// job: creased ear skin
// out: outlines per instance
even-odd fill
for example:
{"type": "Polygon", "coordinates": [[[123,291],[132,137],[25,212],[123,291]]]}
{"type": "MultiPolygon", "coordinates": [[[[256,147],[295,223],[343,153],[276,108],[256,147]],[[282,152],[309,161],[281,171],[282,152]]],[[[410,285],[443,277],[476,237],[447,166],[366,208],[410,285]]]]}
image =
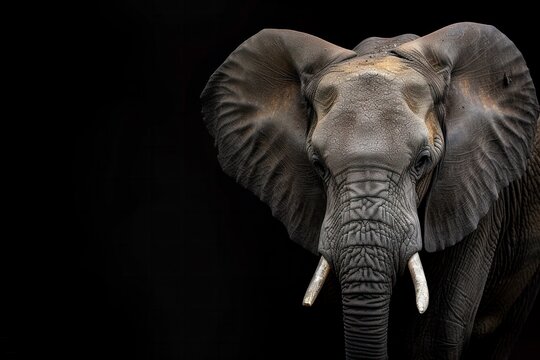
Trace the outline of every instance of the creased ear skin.
{"type": "Polygon", "coordinates": [[[317,253],[319,232],[324,216],[326,203],[323,185],[311,166],[306,150],[306,137],[308,133],[308,116],[303,89],[315,75],[330,64],[356,56],[354,52],[336,46],[316,37],[295,31],[266,29],[253,36],[238,47],[212,75],[201,96],[204,120],[209,131],[215,138],[219,161],[224,171],[270,206],[274,216],[284,224],[293,240],[312,252],[317,253]]]}
{"type": "Polygon", "coordinates": [[[475,230],[481,218],[485,216],[503,188],[524,174],[529,154],[533,145],[539,109],[534,86],[524,59],[514,44],[503,34],[494,27],[472,23],[462,23],[452,25],[401,46],[397,51],[424,69],[432,68],[434,83],[443,84],[444,89],[434,89],[440,96],[445,113],[444,124],[446,128],[445,155],[431,189],[426,205],[424,246],[427,251],[437,251],[453,245],[475,230]]]}

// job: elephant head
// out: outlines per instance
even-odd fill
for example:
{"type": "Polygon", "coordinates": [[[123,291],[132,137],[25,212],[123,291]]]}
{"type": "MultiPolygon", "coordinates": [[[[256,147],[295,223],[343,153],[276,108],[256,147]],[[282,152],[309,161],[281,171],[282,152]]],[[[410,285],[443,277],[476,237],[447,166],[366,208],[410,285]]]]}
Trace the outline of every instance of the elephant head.
{"type": "Polygon", "coordinates": [[[396,279],[409,267],[416,289],[418,311],[424,312],[428,304],[428,290],[418,253],[440,251],[457,243],[474,230],[502,189],[523,174],[535,134],[538,105],[533,84],[522,56],[512,42],[494,27],[471,23],[462,23],[449,26],[426,36],[404,35],[392,39],[369,38],[352,50],[347,50],[310,35],[288,30],[263,30],[239,46],[213,74],[201,96],[205,123],[217,146],[219,161],[224,171],[270,206],[273,214],[285,225],[292,240],[322,258],[303,301],[309,306],[314,300],[328,271],[334,271],[341,284],[346,353],[348,358],[386,358],[390,299],[396,279]]]}

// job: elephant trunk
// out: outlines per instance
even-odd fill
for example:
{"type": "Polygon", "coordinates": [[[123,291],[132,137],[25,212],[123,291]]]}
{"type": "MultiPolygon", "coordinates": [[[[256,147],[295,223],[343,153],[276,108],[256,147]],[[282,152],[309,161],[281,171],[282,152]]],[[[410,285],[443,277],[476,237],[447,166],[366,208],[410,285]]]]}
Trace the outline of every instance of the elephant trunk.
{"type": "Polygon", "coordinates": [[[428,305],[428,297],[427,284],[419,257],[417,253],[421,248],[421,237],[420,226],[416,210],[415,191],[413,184],[407,179],[401,179],[399,175],[378,169],[361,169],[345,173],[338,177],[328,199],[327,212],[322,228],[319,243],[319,251],[324,259],[321,260],[306,294],[304,304],[311,305],[321,287],[330,266],[341,283],[345,342],[347,359],[387,359],[387,337],[389,318],[389,311],[392,289],[398,277],[408,266],[415,286],[418,311],[424,312],[428,305]]]}
{"type": "Polygon", "coordinates": [[[387,333],[388,325],[390,296],[375,298],[365,294],[356,296],[352,295],[343,295],[343,315],[346,357],[348,360],[357,359],[387,359],[387,333]]]}
{"type": "Polygon", "coordinates": [[[341,269],[339,274],[342,291],[343,318],[346,355],[347,360],[358,359],[387,359],[387,337],[389,314],[389,307],[392,290],[392,284],[393,272],[392,259],[386,256],[384,249],[358,247],[352,251],[346,257],[356,258],[360,256],[372,258],[373,262],[369,265],[352,262],[348,262],[349,265],[341,269]]]}

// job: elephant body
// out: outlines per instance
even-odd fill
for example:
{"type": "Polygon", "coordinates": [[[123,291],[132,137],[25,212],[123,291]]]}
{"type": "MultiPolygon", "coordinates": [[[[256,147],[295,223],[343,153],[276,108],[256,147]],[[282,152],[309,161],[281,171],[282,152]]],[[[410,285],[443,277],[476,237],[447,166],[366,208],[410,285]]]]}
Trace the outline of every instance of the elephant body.
{"type": "Polygon", "coordinates": [[[521,53],[507,37],[492,26],[470,23],[454,24],[423,37],[407,34],[388,39],[368,38],[350,51],[315,37],[290,30],[265,29],[241,44],[211,77],[201,96],[205,124],[216,141],[219,161],[224,171],[270,206],[273,214],[286,226],[291,239],[321,258],[303,303],[310,307],[329,272],[334,271],[341,288],[346,359],[424,358],[451,359],[478,354],[492,358],[507,358],[539,289],[540,241],[540,156],[538,130],[540,108],[532,80],[521,53]],[[400,286],[407,268],[413,278],[414,296],[400,286]],[[415,314],[409,300],[414,297],[419,314],[415,314]]]}
{"type": "MultiPolygon", "coordinates": [[[[533,306],[540,286],[540,192],[540,140],[538,136],[525,175],[501,191],[499,198],[479,224],[478,228],[460,243],[441,252],[423,254],[423,263],[430,289],[430,308],[423,314],[413,314],[394,327],[390,342],[395,338],[394,346],[389,346],[394,352],[395,358],[419,359],[457,359],[462,358],[507,359],[533,306]]],[[[392,299],[399,312],[406,313],[407,309],[403,306],[411,296],[407,293],[401,298],[392,299]]]]}

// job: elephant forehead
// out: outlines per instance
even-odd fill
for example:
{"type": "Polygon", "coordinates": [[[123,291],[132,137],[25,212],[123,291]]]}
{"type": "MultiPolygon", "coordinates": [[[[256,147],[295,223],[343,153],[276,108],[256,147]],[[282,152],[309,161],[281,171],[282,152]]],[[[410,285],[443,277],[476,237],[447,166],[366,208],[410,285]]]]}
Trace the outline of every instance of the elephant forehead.
{"type": "Polygon", "coordinates": [[[433,105],[429,86],[426,81],[420,74],[404,65],[400,59],[391,57],[381,59],[365,61],[361,58],[334,68],[321,79],[314,98],[314,104],[318,119],[313,135],[313,144],[317,146],[328,165],[341,169],[354,163],[386,165],[397,170],[408,164],[417,151],[428,141],[428,131],[425,120],[433,105]]]}
{"type": "Polygon", "coordinates": [[[372,105],[385,104],[376,100],[386,95],[385,101],[391,98],[404,101],[415,112],[421,112],[423,105],[429,105],[432,99],[429,85],[425,77],[405,63],[402,59],[392,56],[373,59],[364,57],[356,58],[335,66],[322,76],[317,87],[314,98],[314,104],[328,105],[329,100],[337,100],[337,97],[354,101],[356,96],[360,100],[371,100],[372,105]]]}
{"type": "Polygon", "coordinates": [[[418,79],[422,79],[421,75],[412,68],[402,59],[395,56],[388,56],[378,57],[365,56],[361,57],[357,57],[335,65],[324,75],[322,81],[334,81],[335,78],[339,81],[343,81],[343,79],[353,79],[358,76],[360,76],[364,73],[372,71],[384,76],[385,75],[389,77],[403,77],[407,76],[412,78],[417,77],[418,79]]]}

